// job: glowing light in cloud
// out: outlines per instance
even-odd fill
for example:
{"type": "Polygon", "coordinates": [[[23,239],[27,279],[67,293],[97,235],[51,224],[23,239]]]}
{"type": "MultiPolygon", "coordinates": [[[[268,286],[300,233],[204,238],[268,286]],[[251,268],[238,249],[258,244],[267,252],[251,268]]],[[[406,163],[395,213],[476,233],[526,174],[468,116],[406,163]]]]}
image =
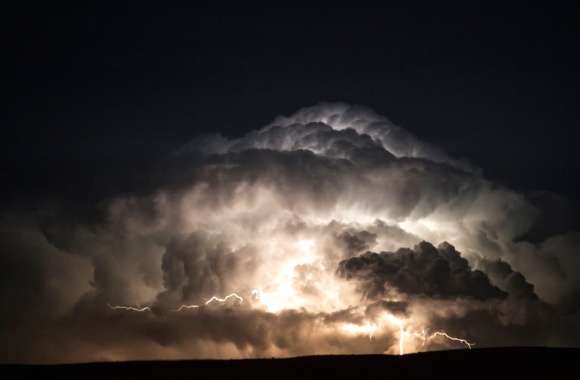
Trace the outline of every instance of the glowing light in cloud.
{"type": "Polygon", "coordinates": [[[342,328],[345,333],[349,335],[368,335],[371,340],[379,328],[379,327],[376,323],[366,322],[362,324],[348,323],[342,324],[342,328]]]}
{"type": "Polygon", "coordinates": [[[296,242],[296,246],[299,251],[305,255],[312,256],[314,245],[315,247],[315,241],[310,239],[300,239],[296,242]]]}
{"type": "Polygon", "coordinates": [[[406,320],[398,317],[390,313],[383,313],[377,320],[371,321],[365,321],[359,324],[353,323],[346,323],[342,325],[342,331],[348,335],[368,335],[371,339],[377,335],[382,331],[389,328],[389,325],[396,327],[398,339],[397,346],[399,355],[403,355],[408,352],[407,346],[409,343],[409,338],[414,338],[421,341],[421,347],[423,347],[429,342],[438,337],[442,337],[450,341],[461,343],[470,349],[476,344],[461,338],[454,337],[443,331],[437,331],[430,334],[426,333],[425,328],[418,331],[410,327],[410,323],[406,320]]]}

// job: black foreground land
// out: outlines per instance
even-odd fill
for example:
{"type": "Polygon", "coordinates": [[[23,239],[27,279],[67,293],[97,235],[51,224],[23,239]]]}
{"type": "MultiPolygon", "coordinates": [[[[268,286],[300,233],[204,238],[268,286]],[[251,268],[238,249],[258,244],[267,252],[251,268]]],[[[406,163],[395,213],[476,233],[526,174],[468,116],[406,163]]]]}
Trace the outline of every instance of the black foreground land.
{"type": "Polygon", "coordinates": [[[463,379],[484,378],[494,379],[511,377],[517,379],[535,378],[554,379],[580,379],[580,348],[499,348],[433,352],[401,356],[369,355],[335,356],[314,356],[284,359],[215,360],[167,361],[153,361],[52,365],[26,365],[10,364],[0,365],[0,372],[4,378],[105,379],[239,379],[300,379],[351,378],[356,379],[373,378],[394,379],[418,377],[440,379],[459,378],[463,379]]]}

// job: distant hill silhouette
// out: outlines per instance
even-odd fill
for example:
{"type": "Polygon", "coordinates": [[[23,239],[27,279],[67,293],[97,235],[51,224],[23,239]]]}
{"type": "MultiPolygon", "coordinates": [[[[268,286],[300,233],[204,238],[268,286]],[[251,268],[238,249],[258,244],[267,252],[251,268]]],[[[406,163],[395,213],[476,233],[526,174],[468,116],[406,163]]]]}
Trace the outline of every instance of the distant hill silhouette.
{"type": "Polygon", "coordinates": [[[28,365],[8,364],[0,365],[0,372],[5,379],[40,378],[63,379],[260,379],[370,379],[430,378],[437,379],[459,378],[464,379],[482,378],[495,379],[502,378],[527,379],[532,378],[555,379],[580,379],[580,348],[496,348],[488,349],[461,350],[432,352],[399,356],[377,355],[317,356],[282,359],[217,360],[164,361],[120,362],[55,365],[28,365]]]}

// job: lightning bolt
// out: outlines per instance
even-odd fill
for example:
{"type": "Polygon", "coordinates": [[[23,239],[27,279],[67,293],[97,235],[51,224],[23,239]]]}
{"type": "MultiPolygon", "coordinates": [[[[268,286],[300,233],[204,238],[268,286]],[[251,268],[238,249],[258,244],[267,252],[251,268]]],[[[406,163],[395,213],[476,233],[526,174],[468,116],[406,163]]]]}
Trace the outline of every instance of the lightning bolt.
{"type": "Polygon", "coordinates": [[[452,336],[443,331],[436,331],[428,335],[424,328],[420,332],[407,327],[407,320],[399,318],[394,315],[387,313],[382,316],[378,323],[351,324],[351,323],[343,325],[344,332],[345,331],[352,334],[358,334],[363,333],[368,334],[370,339],[372,339],[376,331],[384,326],[383,323],[387,322],[397,325],[399,332],[399,337],[398,341],[399,355],[405,355],[405,349],[408,338],[416,338],[422,340],[422,347],[428,342],[438,337],[442,337],[449,340],[463,344],[470,350],[475,343],[468,342],[468,340],[452,336]]]}
{"type": "Polygon", "coordinates": [[[193,304],[191,305],[182,305],[178,308],[173,311],[175,311],[179,312],[188,309],[196,309],[201,307],[198,305],[193,304]]]}
{"type": "Polygon", "coordinates": [[[399,346],[399,355],[403,355],[404,353],[405,342],[405,338],[407,334],[404,324],[400,324],[399,329],[400,329],[399,346]]]}
{"type": "Polygon", "coordinates": [[[410,336],[418,338],[422,340],[423,347],[427,342],[432,340],[438,337],[443,337],[451,341],[458,342],[464,344],[470,350],[475,343],[470,342],[465,339],[454,337],[443,331],[437,331],[429,335],[426,334],[424,329],[421,333],[414,331],[408,331],[405,327],[404,322],[399,325],[400,332],[399,345],[399,354],[402,355],[404,354],[405,340],[406,336],[410,336]]]}
{"type": "MultiPolygon", "coordinates": [[[[215,302],[224,303],[233,298],[237,300],[240,305],[244,300],[241,296],[236,293],[232,293],[222,298],[213,296],[203,304],[208,305],[215,302]]],[[[131,306],[119,305],[114,306],[108,303],[107,302],[108,307],[113,310],[122,310],[136,312],[142,312],[151,311],[151,306],[145,306],[140,308],[131,306]]],[[[197,309],[202,306],[195,304],[188,305],[184,304],[173,310],[174,311],[179,312],[190,309],[197,309]]]]}
{"type": "MultiPolygon", "coordinates": [[[[215,302],[223,303],[227,302],[228,299],[235,298],[239,303],[243,303],[244,299],[236,293],[232,293],[222,298],[215,296],[213,296],[208,300],[204,303],[204,305],[208,305],[215,302]]],[[[188,305],[184,305],[186,304],[182,305],[178,308],[173,311],[179,312],[190,309],[197,309],[201,307],[201,306],[196,304],[188,305]]]]}
{"type": "Polygon", "coordinates": [[[458,342],[463,344],[469,348],[470,350],[475,343],[472,343],[464,339],[459,338],[448,335],[446,332],[440,331],[436,331],[427,338],[427,340],[430,340],[437,337],[437,336],[441,336],[449,340],[458,342]]]}
{"type": "Polygon", "coordinates": [[[117,305],[115,306],[108,304],[107,304],[111,310],[123,310],[137,312],[142,312],[151,311],[151,310],[150,306],[145,306],[140,308],[136,307],[128,306],[117,305]]]}
{"type": "Polygon", "coordinates": [[[239,303],[243,303],[244,299],[236,293],[232,293],[222,298],[220,298],[216,296],[212,296],[210,299],[205,302],[205,305],[208,305],[214,302],[225,303],[228,299],[233,298],[238,299],[239,303]]]}

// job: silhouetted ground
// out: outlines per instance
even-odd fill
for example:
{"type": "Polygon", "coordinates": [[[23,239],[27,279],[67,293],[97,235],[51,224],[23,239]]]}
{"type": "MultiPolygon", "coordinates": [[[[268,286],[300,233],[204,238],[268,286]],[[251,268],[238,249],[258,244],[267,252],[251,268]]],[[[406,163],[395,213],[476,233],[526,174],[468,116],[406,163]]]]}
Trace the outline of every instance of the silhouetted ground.
{"type": "Polygon", "coordinates": [[[0,370],[3,378],[108,379],[148,379],[153,378],[176,379],[327,379],[351,378],[356,379],[372,378],[395,379],[414,377],[420,377],[438,379],[460,378],[464,379],[483,378],[493,379],[510,377],[516,379],[540,378],[547,379],[580,379],[580,349],[528,348],[502,348],[500,349],[480,349],[434,352],[401,356],[369,355],[337,356],[317,356],[283,359],[230,360],[153,361],[56,365],[0,365],[0,370]]]}

